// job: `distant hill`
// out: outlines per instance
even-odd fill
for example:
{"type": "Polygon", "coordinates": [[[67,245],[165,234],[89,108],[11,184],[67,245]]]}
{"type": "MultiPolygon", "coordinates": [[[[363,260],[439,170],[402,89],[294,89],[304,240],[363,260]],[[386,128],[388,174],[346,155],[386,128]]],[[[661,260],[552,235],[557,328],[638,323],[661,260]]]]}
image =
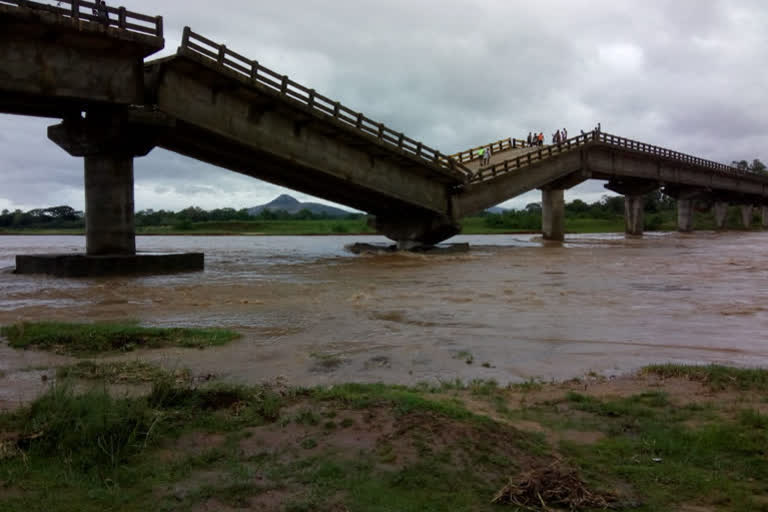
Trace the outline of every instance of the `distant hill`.
{"type": "Polygon", "coordinates": [[[506,209],[501,207],[495,206],[485,210],[486,212],[494,214],[500,214],[508,210],[506,209]]]}
{"type": "Polygon", "coordinates": [[[269,210],[275,212],[280,211],[284,211],[291,214],[295,214],[303,210],[308,210],[314,214],[323,214],[331,216],[340,217],[348,215],[355,212],[349,211],[322,204],[309,202],[301,202],[289,195],[283,194],[270,202],[265,204],[248,208],[248,213],[253,216],[260,214],[263,210],[269,210]]]}

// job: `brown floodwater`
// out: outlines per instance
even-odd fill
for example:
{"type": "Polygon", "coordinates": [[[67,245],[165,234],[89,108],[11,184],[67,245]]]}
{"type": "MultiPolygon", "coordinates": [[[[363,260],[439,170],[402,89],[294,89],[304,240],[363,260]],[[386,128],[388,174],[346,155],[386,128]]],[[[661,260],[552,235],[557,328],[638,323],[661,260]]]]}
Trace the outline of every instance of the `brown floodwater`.
{"type": "MultiPolygon", "coordinates": [[[[478,378],[509,382],[533,378],[566,379],[592,371],[603,374],[623,373],[653,362],[724,363],[749,366],[768,365],[768,267],[768,233],[753,232],[722,233],[700,232],[692,234],[651,234],[642,239],[627,239],[619,235],[580,235],[568,237],[566,244],[548,244],[530,235],[456,237],[473,245],[469,253],[436,255],[395,254],[353,255],[343,247],[354,242],[384,242],[378,237],[138,237],[141,251],[205,251],[206,272],[179,275],[128,278],[68,279],[0,273],[0,325],[25,320],[103,321],[132,319],[151,326],[213,326],[237,329],[244,337],[228,346],[204,350],[175,349],[129,353],[116,359],[142,359],[243,384],[283,378],[292,384],[309,385],[354,381],[399,383],[478,378]]],[[[47,368],[70,362],[68,358],[35,352],[10,350],[4,342],[0,346],[0,404],[28,399],[45,387],[42,377],[53,373],[47,368]]],[[[76,252],[84,247],[83,237],[16,237],[0,236],[0,267],[11,266],[16,253],[76,252]]]]}

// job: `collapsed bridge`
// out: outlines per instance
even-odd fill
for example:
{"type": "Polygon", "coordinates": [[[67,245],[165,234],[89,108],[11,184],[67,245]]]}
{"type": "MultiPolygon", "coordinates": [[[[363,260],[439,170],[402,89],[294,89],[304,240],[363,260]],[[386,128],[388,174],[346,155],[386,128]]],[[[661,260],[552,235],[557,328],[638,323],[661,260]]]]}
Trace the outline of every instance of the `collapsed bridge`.
{"type": "Polygon", "coordinates": [[[94,14],[94,3],[83,0],[62,0],[57,6],[24,0],[0,0],[0,112],[60,119],[60,123],[49,128],[48,137],[73,156],[84,158],[86,207],[86,252],[88,257],[136,257],[133,194],[133,160],[159,147],[266,181],[368,212],[372,226],[404,248],[435,244],[460,232],[459,219],[534,189],[543,190],[543,235],[557,241],[564,237],[564,190],[589,179],[608,180],[608,188],[627,197],[627,233],[642,234],[642,195],[661,187],[678,200],[680,230],[693,229],[693,200],[706,199],[715,202],[718,221],[722,222],[728,202],[745,205],[745,223],[753,206],[763,206],[764,222],[768,221],[768,178],[717,163],[604,133],[590,132],[552,146],[531,148],[513,138],[494,143],[491,165],[480,166],[473,150],[448,156],[219,44],[185,28],[181,44],[174,56],[146,60],[164,47],[163,19],[109,6],[106,12],[94,14]]]}

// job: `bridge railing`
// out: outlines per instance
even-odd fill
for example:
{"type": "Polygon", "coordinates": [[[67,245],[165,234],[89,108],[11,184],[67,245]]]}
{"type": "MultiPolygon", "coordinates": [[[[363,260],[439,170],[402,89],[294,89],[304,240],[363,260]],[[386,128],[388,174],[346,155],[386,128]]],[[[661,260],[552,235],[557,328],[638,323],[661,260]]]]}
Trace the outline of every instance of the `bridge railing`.
{"type": "Polygon", "coordinates": [[[657,146],[626,138],[605,133],[599,133],[599,141],[614,146],[634,151],[650,154],[683,162],[719,171],[732,172],[741,172],[737,168],[713,161],[704,159],[657,146]]]}
{"type": "Polygon", "coordinates": [[[511,149],[529,147],[526,141],[509,137],[505,139],[482,145],[450,155],[450,157],[454,158],[461,163],[465,163],[480,159],[480,157],[477,151],[483,148],[490,148],[492,153],[497,153],[511,149]]]}
{"type": "Polygon", "coordinates": [[[329,98],[262,65],[258,61],[250,59],[233,51],[228,48],[192,31],[189,27],[185,27],[181,47],[216,62],[221,67],[234,71],[258,84],[269,88],[316,111],[331,117],[353,129],[373,137],[386,144],[434,165],[461,173],[468,179],[472,172],[455,159],[442,153],[391,128],[343,105],[339,102],[329,98]]]}
{"type": "Polygon", "coordinates": [[[92,22],[125,30],[159,37],[163,37],[164,28],[162,16],[150,16],[128,10],[124,7],[117,7],[107,6],[105,11],[99,11],[97,3],[86,0],[63,0],[57,1],[51,0],[46,3],[27,0],[0,0],[0,4],[14,5],[21,8],[27,8],[43,10],[57,14],[70,17],[76,20],[81,20],[92,22]]]}
{"type": "Polygon", "coordinates": [[[672,150],[630,139],[602,132],[588,132],[559,143],[542,147],[538,150],[479,169],[470,179],[470,183],[481,183],[521,168],[527,167],[535,163],[592,143],[604,144],[630,151],[634,151],[669,159],[710,170],[723,175],[738,177],[746,177],[768,182],[768,177],[742,170],[732,166],[682,153],[672,150]]]}

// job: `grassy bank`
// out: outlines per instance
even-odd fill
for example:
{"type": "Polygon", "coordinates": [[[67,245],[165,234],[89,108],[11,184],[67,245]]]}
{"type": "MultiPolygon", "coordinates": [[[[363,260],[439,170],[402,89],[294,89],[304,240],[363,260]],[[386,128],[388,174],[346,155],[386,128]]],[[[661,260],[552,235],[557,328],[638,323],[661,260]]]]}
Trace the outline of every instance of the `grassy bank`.
{"type": "Polygon", "coordinates": [[[11,347],[20,349],[33,348],[78,356],[129,351],[139,348],[159,348],[173,346],[192,348],[203,348],[225,344],[239,337],[237,333],[229,330],[212,328],[200,329],[178,328],[148,328],[129,323],[103,323],[87,324],[48,322],[25,322],[0,328],[0,335],[7,338],[11,347]]]}
{"type": "Polygon", "coordinates": [[[607,505],[616,510],[659,511],[768,511],[768,418],[765,414],[766,371],[666,366],[648,368],[638,376],[613,380],[593,379],[556,384],[529,383],[501,388],[492,382],[450,383],[412,387],[352,384],[312,389],[180,385],[175,377],[156,377],[150,394],[135,398],[114,398],[100,390],[77,394],[61,383],[27,408],[0,415],[0,507],[3,511],[54,510],[62,511],[143,510],[257,510],[295,512],[388,511],[598,510],[607,505]]]}
{"type": "MultiPolygon", "coordinates": [[[[216,235],[220,236],[229,235],[269,235],[273,236],[294,235],[334,235],[374,233],[367,225],[366,219],[340,219],[338,220],[270,220],[203,222],[195,222],[176,225],[150,226],[137,226],[136,231],[137,235],[176,235],[199,236],[216,235]]],[[[85,229],[0,229],[0,234],[13,235],[85,235],[85,229]]]]}

